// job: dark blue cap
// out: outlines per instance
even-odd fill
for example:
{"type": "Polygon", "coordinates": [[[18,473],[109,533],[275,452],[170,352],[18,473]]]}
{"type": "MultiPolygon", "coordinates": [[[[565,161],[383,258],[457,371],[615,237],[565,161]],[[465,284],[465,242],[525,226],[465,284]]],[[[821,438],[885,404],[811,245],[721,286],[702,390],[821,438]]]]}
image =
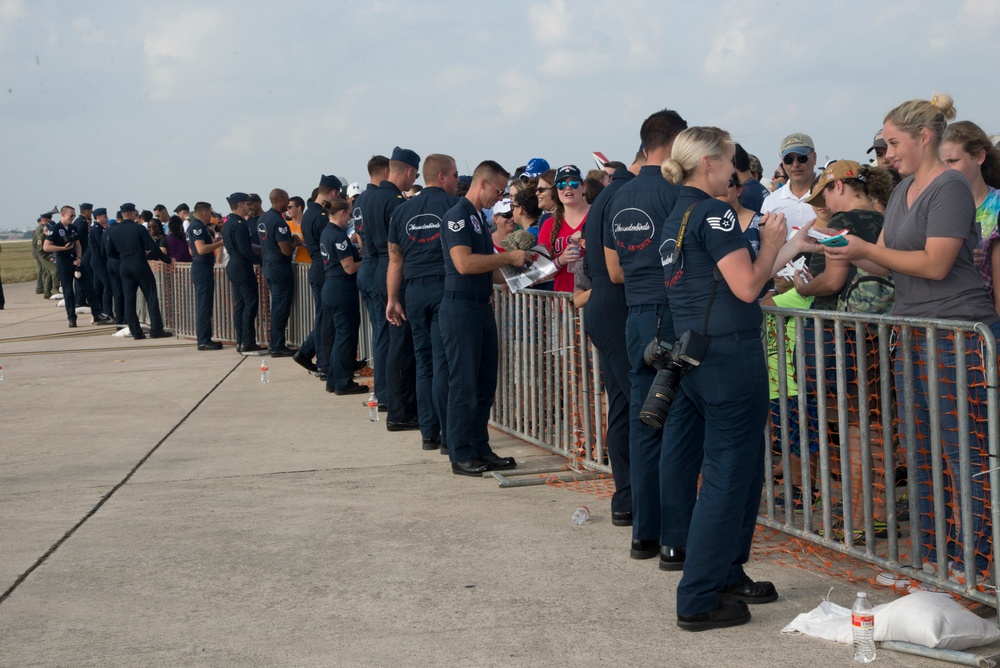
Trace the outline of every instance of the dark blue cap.
{"type": "Polygon", "coordinates": [[[45,212],[41,214],[40,213],[39,219],[44,219],[51,220],[53,215],[51,212],[45,212]]]}
{"type": "Polygon", "coordinates": [[[337,176],[333,175],[321,175],[319,186],[322,187],[328,187],[335,190],[340,190],[343,186],[343,184],[337,176]]]}
{"type": "Polygon", "coordinates": [[[571,179],[575,179],[582,180],[582,175],[580,170],[577,166],[569,164],[571,165],[564,165],[557,170],[555,177],[555,182],[571,179]]]}
{"type": "Polygon", "coordinates": [[[413,167],[419,169],[420,165],[420,156],[412,150],[401,148],[397,146],[393,150],[390,160],[395,161],[400,161],[413,167]]]}
{"type": "Polygon", "coordinates": [[[131,212],[136,212],[137,210],[135,204],[128,202],[120,206],[120,213],[131,212]]]}
{"type": "Polygon", "coordinates": [[[86,210],[92,210],[93,208],[93,204],[86,202],[82,202],[79,207],[81,211],[86,210]]]}
{"type": "Polygon", "coordinates": [[[472,176],[468,175],[461,175],[459,178],[459,182],[467,185],[471,185],[472,181],[472,176]]]}
{"type": "Polygon", "coordinates": [[[102,207],[100,208],[93,209],[93,214],[96,216],[107,215],[107,211],[106,208],[102,207]]]}
{"type": "Polygon", "coordinates": [[[229,203],[231,207],[239,203],[244,202],[249,202],[250,200],[249,195],[245,193],[241,192],[234,192],[227,198],[227,202],[229,203]]]}

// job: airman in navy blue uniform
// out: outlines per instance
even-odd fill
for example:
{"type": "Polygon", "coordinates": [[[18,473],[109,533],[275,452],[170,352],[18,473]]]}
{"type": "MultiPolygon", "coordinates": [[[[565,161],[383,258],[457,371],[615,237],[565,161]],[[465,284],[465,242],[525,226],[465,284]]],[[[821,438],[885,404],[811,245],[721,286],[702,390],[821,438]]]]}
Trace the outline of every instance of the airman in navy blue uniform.
{"type": "Polygon", "coordinates": [[[372,360],[374,369],[374,391],[382,409],[388,406],[387,371],[386,365],[389,337],[388,326],[385,316],[385,303],[378,289],[376,277],[378,258],[378,254],[365,220],[366,202],[378,188],[378,184],[389,178],[389,158],[377,154],[368,161],[367,168],[371,181],[355,200],[352,220],[355,231],[361,240],[362,266],[358,273],[358,287],[366,306],[372,330],[372,360]]]}
{"type": "Polygon", "coordinates": [[[105,207],[93,209],[94,218],[89,231],[90,264],[92,280],[95,295],[99,305],[97,312],[104,315],[109,322],[113,322],[113,293],[107,271],[107,260],[104,247],[103,239],[108,223],[108,215],[105,207]]]}
{"type": "Polygon", "coordinates": [[[110,245],[110,239],[108,231],[122,221],[122,212],[117,210],[115,219],[109,219],[108,227],[102,238],[102,243],[105,257],[109,283],[111,287],[115,324],[119,331],[127,326],[125,312],[125,303],[120,271],[120,257],[117,250],[110,245]]]}
{"type": "Polygon", "coordinates": [[[442,436],[447,433],[446,418],[448,391],[448,366],[440,331],[439,310],[444,293],[445,266],[440,236],[441,218],[460,201],[454,194],[458,183],[457,167],[453,157],[441,154],[432,154],[425,159],[423,170],[425,185],[419,194],[397,207],[392,213],[388,235],[389,266],[387,276],[387,320],[397,329],[408,323],[411,330],[416,367],[416,392],[418,407],[418,417],[423,449],[447,453],[446,440],[442,443],[442,436]]]}
{"type": "MultiPolygon", "coordinates": [[[[411,187],[416,178],[419,167],[419,156],[411,150],[395,147],[390,158],[388,179],[379,183],[379,188],[363,199],[364,230],[373,245],[376,258],[375,284],[380,301],[383,306],[382,319],[386,318],[385,305],[388,301],[387,278],[389,264],[388,241],[388,227],[393,210],[405,201],[403,193],[411,187]]],[[[416,365],[412,348],[412,336],[407,322],[402,320],[400,326],[389,325],[382,333],[388,340],[385,363],[388,397],[387,431],[395,431],[418,429],[418,413],[416,397],[416,365]]]]}
{"type": "Polygon", "coordinates": [[[152,239],[147,230],[136,222],[137,213],[135,205],[131,203],[126,203],[121,206],[123,221],[111,227],[106,234],[109,249],[113,249],[119,258],[121,282],[124,295],[126,317],[130,331],[135,340],[147,338],[142,330],[136,310],[136,300],[137,290],[141,290],[146,301],[150,320],[150,338],[164,338],[172,336],[172,332],[164,329],[154,277],[147,261],[147,255],[168,264],[172,261],[152,239]]]}
{"type": "Polygon", "coordinates": [[[249,193],[249,212],[247,218],[247,226],[251,233],[252,247],[256,254],[262,255],[261,244],[258,227],[259,218],[264,214],[263,210],[261,197],[256,193],[249,193]]]}
{"type": "Polygon", "coordinates": [[[77,316],[76,312],[77,298],[74,286],[74,272],[81,263],[82,250],[75,228],[71,225],[74,211],[71,206],[63,206],[60,211],[61,218],[59,222],[49,220],[46,224],[45,238],[43,244],[43,250],[54,254],[56,262],[56,267],[62,287],[69,328],[77,327],[77,316]]]}
{"type": "Polygon", "coordinates": [[[192,258],[191,269],[191,277],[194,285],[195,299],[197,347],[199,351],[220,350],[224,347],[220,342],[211,339],[215,286],[215,251],[223,245],[223,240],[209,224],[212,216],[212,205],[206,202],[197,202],[194,207],[193,216],[187,231],[187,241],[192,258]]]}
{"type": "Polygon", "coordinates": [[[661,252],[673,327],[677,333],[699,332],[709,341],[701,362],[684,374],[666,420],[661,473],[665,491],[664,513],[680,517],[694,498],[699,472],[702,476],[686,539],[687,559],[677,593],[678,626],[688,631],[741,625],[751,620],[747,604],[769,603],[779,597],[772,583],[751,581],[742,567],[748,562],[761,493],[766,449],[763,433],[768,417],[768,376],[760,329],[762,314],[756,298],[771,276],[785,240],[784,218],[770,213],[761,226],[760,254],[755,254],[731,206],[716,198],[726,192],[732,171],[733,141],[725,130],[698,127],[682,133],[675,141],[676,158],[663,162],[663,172],[673,183],[684,183],[672,214],[664,223],[661,252]],[[702,424],[700,435],[688,426],[692,421],[702,424]]]}
{"type": "Polygon", "coordinates": [[[290,357],[296,352],[287,346],[285,332],[291,309],[294,283],[291,262],[296,247],[301,244],[300,238],[292,233],[283,213],[287,208],[289,198],[286,191],[274,188],[268,196],[272,207],[261,216],[257,223],[257,229],[260,240],[264,274],[270,290],[270,334],[269,351],[272,357],[290,357]]]}
{"type": "Polygon", "coordinates": [[[111,320],[102,314],[101,305],[93,285],[90,260],[91,254],[89,240],[89,230],[93,213],[93,204],[85,202],[80,204],[80,214],[72,224],[80,241],[82,261],[78,267],[80,276],[76,281],[76,290],[78,305],[90,306],[95,322],[102,324],[111,320]]]}
{"type": "Polygon", "coordinates": [[[308,202],[300,224],[302,241],[310,253],[311,263],[308,274],[309,283],[313,293],[315,312],[313,329],[293,357],[296,362],[311,372],[315,372],[322,377],[328,374],[328,358],[332,343],[330,326],[326,319],[326,310],[323,306],[322,292],[326,273],[320,251],[320,237],[329,225],[328,217],[323,207],[325,203],[339,197],[342,184],[335,175],[321,175],[315,200],[308,202]],[[316,363],[311,362],[315,355],[316,363]]]}
{"type": "Polygon", "coordinates": [[[245,217],[249,214],[249,197],[246,193],[235,192],[227,198],[231,211],[223,227],[223,243],[229,255],[226,272],[232,288],[233,302],[233,318],[236,337],[237,351],[243,354],[250,354],[260,351],[256,338],[256,322],[259,305],[259,285],[254,266],[261,264],[261,258],[252,248],[253,237],[245,217]]]}
{"type": "Polygon", "coordinates": [[[360,320],[360,297],[356,282],[356,274],[361,265],[361,255],[345,233],[351,218],[350,204],[345,199],[335,198],[326,203],[325,208],[329,222],[321,235],[318,248],[324,267],[325,275],[322,291],[322,300],[331,340],[331,348],[328,354],[329,364],[326,382],[326,391],[339,395],[368,393],[368,387],[352,381],[360,320]]]}
{"type": "Polygon", "coordinates": [[[611,282],[603,251],[605,240],[605,214],[614,194],[635,177],[628,169],[620,168],[615,171],[610,184],[593,200],[584,229],[586,247],[598,251],[585,254],[583,260],[584,272],[592,281],[591,295],[584,311],[585,330],[598,351],[608,404],[606,446],[615,484],[615,492],[611,500],[612,523],[619,526],[632,525],[632,497],[629,450],[629,363],[625,340],[625,324],[628,313],[623,285],[611,282]]]}
{"type": "Polygon", "coordinates": [[[522,267],[529,258],[525,251],[495,252],[490,230],[483,217],[482,210],[491,208],[504,193],[510,174],[494,161],[485,161],[476,168],[468,192],[445,214],[440,228],[445,267],[445,293],[439,309],[439,322],[448,364],[449,385],[446,441],[454,474],[477,477],[489,470],[501,470],[517,467],[514,458],[497,456],[489,445],[488,423],[498,378],[498,335],[492,303],[493,283],[503,281],[498,269],[503,266],[522,267]]]}
{"type": "Polygon", "coordinates": [[[669,317],[662,318],[666,310],[666,295],[659,253],[661,224],[673,210],[678,188],[662,178],[659,165],[670,153],[674,137],[687,125],[675,111],[663,110],[653,114],[644,121],[640,133],[647,161],[636,177],[620,188],[605,211],[604,247],[609,274],[617,282],[624,280],[628,316],[626,322],[626,342],[630,367],[630,461],[633,507],[632,558],[641,559],[652,558],[661,552],[661,567],[675,569],[683,568],[683,538],[664,535],[661,519],[658,470],[662,432],[639,422],[639,413],[657,371],[643,361],[643,352],[654,336],[671,343],[673,339],[669,317]]]}

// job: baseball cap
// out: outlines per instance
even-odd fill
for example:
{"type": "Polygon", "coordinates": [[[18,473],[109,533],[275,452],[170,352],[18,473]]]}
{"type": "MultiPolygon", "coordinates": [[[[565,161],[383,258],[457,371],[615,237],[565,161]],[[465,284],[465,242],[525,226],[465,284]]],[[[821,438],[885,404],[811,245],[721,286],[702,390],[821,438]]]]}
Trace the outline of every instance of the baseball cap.
{"type": "Polygon", "coordinates": [[[525,165],[525,170],[519,177],[522,181],[526,181],[531,178],[536,178],[550,169],[549,163],[544,158],[533,158],[525,165]]]}
{"type": "Polygon", "coordinates": [[[785,137],[781,143],[779,151],[779,157],[783,158],[786,154],[794,153],[806,155],[815,149],[813,141],[811,137],[803,133],[795,133],[785,137]]]}
{"type": "Polygon", "coordinates": [[[854,161],[848,160],[836,160],[826,166],[812,187],[812,194],[805,202],[815,207],[826,208],[823,192],[826,186],[838,180],[855,179],[867,181],[867,168],[854,161]]]}
{"type": "Polygon", "coordinates": [[[347,186],[347,197],[353,197],[359,195],[362,191],[359,182],[353,182],[347,186]]]}
{"type": "Polygon", "coordinates": [[[886,149],[887,145],[884,139],[883,134],[883,130],[879,129],[874,136],[872,145],[866,152],[866,154],[870,153],[875,150],[879,148],[886,149]]]}
{"type": "Polygon", "coordinates": [[[512,199],[508,198],[505,198],[500,200],[493,206],[492,211],[493,216],[495,217],[500,214],[505,214],[512,211],[512,199]]]}
{"type": "Polygon", "coordinates": [[[555,183],[570,179],[576,179],[582,181],[582,175],[580,169],[574,165],[569,164],[561,167],[557,170],[554,180],[555,183]]]}

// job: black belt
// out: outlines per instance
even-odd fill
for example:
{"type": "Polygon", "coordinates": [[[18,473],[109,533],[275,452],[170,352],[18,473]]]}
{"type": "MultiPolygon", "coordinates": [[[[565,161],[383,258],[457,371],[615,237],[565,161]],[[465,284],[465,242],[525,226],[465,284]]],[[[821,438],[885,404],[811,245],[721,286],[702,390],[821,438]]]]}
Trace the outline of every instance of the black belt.
{"type": "Polygon", "coordinates": [[[411,278],[407,279],[407,283],[418,284],[436,283],[440,283],[444,281],[444,275],[435,275],[433,276],[426,276],[411,278]]]}
{"type": "Polygon", "coordinates": [[[481,296],[463,292],[447,291],[444,296],[447,299],[471,302],[483,304],[488,304],[492,302],[492,295],[486,296],[481,296]]]}
{"type": "Polygon", "coordinates": [[[720,335],[709,336],[709,340],[722,341],[741,341],[755,339],[760,339],[762,332],[759,328],[757,328],[720,335]]]}

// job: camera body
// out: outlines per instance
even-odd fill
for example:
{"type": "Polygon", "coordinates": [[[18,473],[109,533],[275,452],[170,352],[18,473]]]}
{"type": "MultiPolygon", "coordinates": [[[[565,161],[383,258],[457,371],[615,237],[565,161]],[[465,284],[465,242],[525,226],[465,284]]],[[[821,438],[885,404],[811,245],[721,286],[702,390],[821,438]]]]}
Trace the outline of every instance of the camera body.
{"type": "Polygon", "coordinates": [[[684,374],[701,363],[707,350],[709,341],[705,336],[692,330],[688,330],[672,345],[665,345],[656,337],[648,344],[643,354],[646,364],[655,368],[657,372],[645,401],[640,411],[640,421],[648,426],[658,429],[662,429],[680,381],[684,374]]]}

